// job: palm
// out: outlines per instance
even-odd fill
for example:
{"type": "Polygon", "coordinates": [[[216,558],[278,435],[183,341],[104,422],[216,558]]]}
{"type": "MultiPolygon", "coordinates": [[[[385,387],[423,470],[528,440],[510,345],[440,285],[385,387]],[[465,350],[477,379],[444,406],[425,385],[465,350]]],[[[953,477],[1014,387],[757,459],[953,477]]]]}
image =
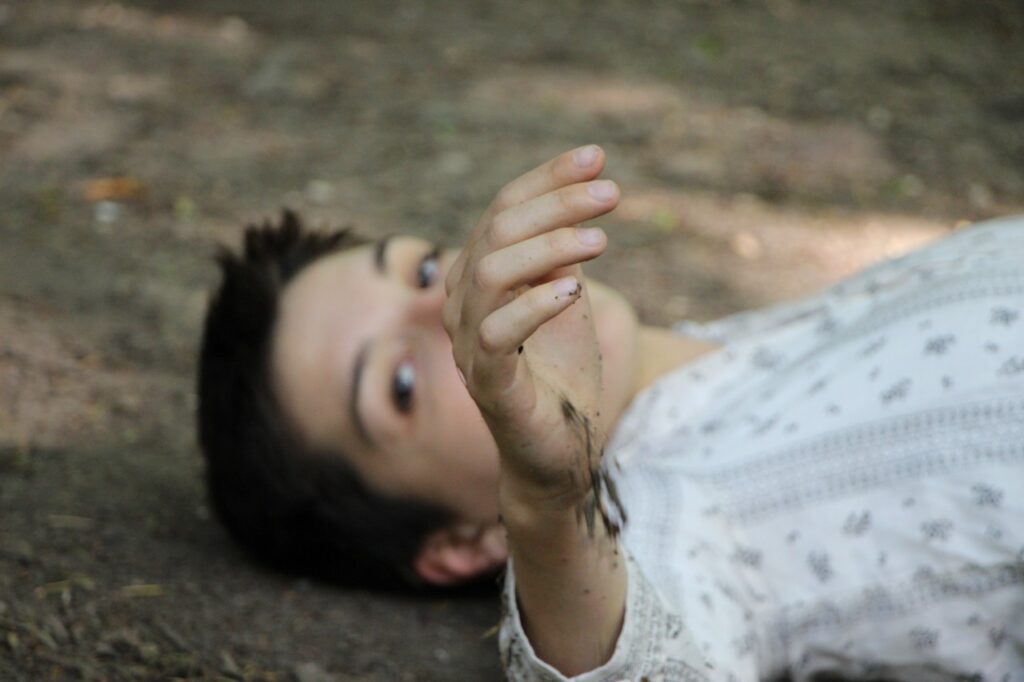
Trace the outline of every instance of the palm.
{"type": "MultiPolygon", "coordinates": [[[[600,455],[603,431],[599,409],[602,400],[601,361],[589,298],[585,289],[577,302],[541,326],[523,346],[524,350],[512,361],[518,363],[515,381],[500,403],[490,410],[488,421],[505,461],[530,470],[529,475],[557,485],[560,490],[572,481],[572,490],[564,489],[566,494],[578,494],[584,491],[591,470],[600,455]]],[[[574,274],[583,282],[580,266],[574,266],[568,274],[574,274]]]]}

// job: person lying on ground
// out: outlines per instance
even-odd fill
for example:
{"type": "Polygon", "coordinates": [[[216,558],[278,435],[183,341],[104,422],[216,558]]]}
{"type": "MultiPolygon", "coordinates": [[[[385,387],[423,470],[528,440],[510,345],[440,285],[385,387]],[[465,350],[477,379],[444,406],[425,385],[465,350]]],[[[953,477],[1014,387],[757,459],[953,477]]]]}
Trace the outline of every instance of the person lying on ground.
{"type": "Polygon", "coordinates": [[[455,585],[506,567],[501,659],[512,680],[759,680],[783,674],[805,681],[822,672],[903,680],[1024,680],[1024,218],[1004,219],[961,229],[910,254],[875,265],[812,296],[702,324],[687,321],[669,329],[642,325],[624,296],[583,276],[579,265],[604,253],[609,237],[598,228],[576,227],[616,208],[620,190],[601,175],[606,160],[600,147],[588,146],[564,154],[508,183],[489,206],[461,251],[447,251],[412,236],[365,242],[349,231],[309,232],[288,212],[280,224],[248,229],[242,253],[221,252],[222,282],[207,311],[199,370],[199,429],[213,506],[233,535],[256,556],[282,567],[350,583],[455,585]]]}

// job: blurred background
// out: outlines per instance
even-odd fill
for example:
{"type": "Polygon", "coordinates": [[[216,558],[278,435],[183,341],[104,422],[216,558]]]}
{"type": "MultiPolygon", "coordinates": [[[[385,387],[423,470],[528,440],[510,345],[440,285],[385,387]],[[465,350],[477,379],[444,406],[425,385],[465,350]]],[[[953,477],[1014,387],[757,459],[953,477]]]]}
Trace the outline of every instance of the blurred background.
{"type": "Polygon", "coordinates": [[[130,0],[120,2],[0,0],[0,680],[221,678],[255,680],[498,680],[495,598],[409,598],[346,591],[264,571],[241,556],[209,513],[201,483],[202,465],[194,433],[196,345],[207,296],[217,277],[210,257],[217,243],[237,245],[242,225],[296,207],[316,225],[352,224],[370,236],[406,231],[457,244],[501,184],[560,151],[589,141],[603,144],[625,200],[605,221],[612,248],[589,272],[626,292],[649,322],[704,320],[811,292],[869,263],[901,253],[969,222],[1024,210],[1024,4],[1016,0],[800,0],[412,1],[130,0]]]}

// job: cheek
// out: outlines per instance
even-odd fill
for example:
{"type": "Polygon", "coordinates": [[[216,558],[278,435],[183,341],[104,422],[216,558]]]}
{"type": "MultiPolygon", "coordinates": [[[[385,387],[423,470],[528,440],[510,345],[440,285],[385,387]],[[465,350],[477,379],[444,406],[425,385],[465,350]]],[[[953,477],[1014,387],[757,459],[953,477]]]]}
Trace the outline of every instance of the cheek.
{"type": "Polygon", "coordinates": [[[449,354],[448,360],[443,364],[435,416],[435,428],[439,427],[446,442],[446,456],[474,478],[496,479],[498,464],[497,448],[481,414],[458,375],[454,360],[449,354]]]}
{"type": "Polygon", "coordinates": [[[423,426],[428,429],[441,427],[445,432],[457,425],[459,419],[464,417],[468,406],[476,409],[459,375],[451,349],[450,341],[442,329],[439,333],[432,334],[429,345],[429,370],[425,378],[429,381],[428,404],[423,416],[429,423],[423,426]]]}
{"type": "Polygon", "coordinates": [[[440,364],[438,382],[438,408],[444,421],[457,425],[459,421],[472,417],[482,422],[479,412],[466,387],[463,383],[451,354],[448,352],[440,364]]]}

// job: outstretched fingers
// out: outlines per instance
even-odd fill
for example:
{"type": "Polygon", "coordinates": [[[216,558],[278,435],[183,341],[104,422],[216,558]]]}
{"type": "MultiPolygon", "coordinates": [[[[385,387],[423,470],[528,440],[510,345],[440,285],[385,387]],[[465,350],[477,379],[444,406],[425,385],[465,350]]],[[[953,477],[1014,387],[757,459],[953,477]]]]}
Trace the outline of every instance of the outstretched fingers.
{"type": "MultiPolygon", "coordinates": [[[[618,203],[619,193],[617,185],[609,180],[596,180],[591,182],[575,184],[541,196],[513,207],[495,216],[480,234],[473,245],[463,250],[458,261],[451,267],[446,284],[453,288],[464,275],[464,270],[473,259],[477,261],[476,269],[468,273],[476,277],[485,264],[501,258],[502,251],[513,252],[516,246],[527,244],[538,238],[549,238],[549,248],[558,248],[566,240],[557,233],[573,230],[567,227],[603,215],[613,210],[618,203]]],[[[603,245],[603,236],[599,231],[592,230],[578,234],[599,235],[588,246],[603,245]]],[[[533,278],[539,278],[543,273],[537,273],[533,278]]],[[[594,252],[590,258],[600,255],[594,252]]],[[[580,262],[589,258],[580,258],[580,262]]]]}
{"type": "Polygon", "coordinates": [[[603,150],[596,145],[588,145],[564,153],[528,172],[507,184],[498,194],[486,211],[467,241],[466,246],[453,264],[445,281],[446,291],[450,294],[461,277],[467,260],[479,240],[489,232],[494,218],[506,210],[573,184],[583,183],[596,177],[604,169],[605,157],[603,150]]]}

